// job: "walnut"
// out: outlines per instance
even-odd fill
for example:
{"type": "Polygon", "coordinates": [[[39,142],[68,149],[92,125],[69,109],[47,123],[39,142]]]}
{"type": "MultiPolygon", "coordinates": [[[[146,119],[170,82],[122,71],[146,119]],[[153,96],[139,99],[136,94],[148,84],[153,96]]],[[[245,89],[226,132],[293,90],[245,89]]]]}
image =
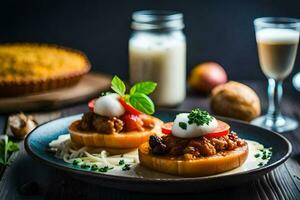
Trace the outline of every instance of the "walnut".
{"type": "Polygon", "coordinates": [[[22,139],[38,125],[37,121],[30,115],[26,116],[24,113],[20,113],[9,117],[9,126],[15,138],[22,139]]]}

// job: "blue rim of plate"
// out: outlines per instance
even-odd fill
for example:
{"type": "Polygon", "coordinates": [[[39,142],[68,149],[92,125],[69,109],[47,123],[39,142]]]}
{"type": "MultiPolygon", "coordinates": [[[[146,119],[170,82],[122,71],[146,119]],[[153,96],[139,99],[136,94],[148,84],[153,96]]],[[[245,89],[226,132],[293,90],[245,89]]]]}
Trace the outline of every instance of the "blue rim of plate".
{"type": "MultiPolygon", "coordinates": [[[[219,179],[241,176],[242,175],[247,175],[256,174],[264,171],[268,172],[277,167],[288,159],[291,154],[292,150],[292,146],[290,142],[286,138],[275,132],[253,125],[243,121],[225,117],[216,116],[217,118],[222,120],[229,121],[241,124],[248,126],[252,126],[264,131],[271,133],[275,135],[284,141],[288,145],[288,150],[285,155],[276,161],[271,164],[267,164],[264,166],[246,171],[223,175],[196,177],[188,177],[156,178],[151,178],[131,177],[121,176],[109,174],[100,173],[89,171],[85,171],[72,168],[65,165],[60,164],[56,162],[47,160],[35,154],[29,144],[29,141],[32,134],[41,127],[48,124],[59,120],[63,120],[72,117],[80,116],[83,114],[79,114],[75,115],[72,115],[65,117],[51,120],[41,124],[33,130],[25,137],[24,144],[26,152],[33,158],[38,161],[44,164],[58,169],[69,173],[86,176],[90,176],[94,178],[105,179],[111,181],[119,181],[147,183],[170,182],[174,183],[179,182],[187,182],[192,181],[190,182],[198,181],[213,180],[217,181],[219,179]]],[[[178,111],[172,111],[164,110],[164,112],[169,112],[175,114],[180,112],[178,111]]]]}

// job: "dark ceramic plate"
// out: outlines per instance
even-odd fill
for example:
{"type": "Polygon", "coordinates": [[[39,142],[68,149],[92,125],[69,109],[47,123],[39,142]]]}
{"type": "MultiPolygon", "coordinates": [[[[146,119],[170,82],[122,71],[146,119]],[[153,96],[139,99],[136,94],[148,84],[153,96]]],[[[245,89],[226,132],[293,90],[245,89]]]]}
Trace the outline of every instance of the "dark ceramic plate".
{"type": "MultiPolygon", "coordinates": [[[[257,178],[273,169],[283,163],[289,156],[292,150],[290,142],[278,134],[249,124],[234,120],[220,117],[220,119],[230,124],[232,129],[238,133],[241,138],[256,141],[265,145],[265,147],[273,147],[273,154],[270,160],[265,166],[232,174],[220,174],[215,176],[188,178],[167,176],[163,174],[160,176],[151,171],[148,176],[138,175],[121,176],[117,174],[98,173],[79,168],[74,166],[54,157],[51,153],[47,152],[48,144],[60,135],[68,133],[68,125],[73,121],[80,118],[81,114],[68,117],[48,122],[38,127],[27,136],[25,142],[25,147],[29,155],[41,162],[64,171],[82,180],[99,184],[103,186],[127,190],[146,192],[173,193],[194,192],[199,192],[239,184],[257,178]]],[[[155,115],[164,121],[173,121],[177,112],[163,111],[165,112],[159,112],[155,115]]]]}

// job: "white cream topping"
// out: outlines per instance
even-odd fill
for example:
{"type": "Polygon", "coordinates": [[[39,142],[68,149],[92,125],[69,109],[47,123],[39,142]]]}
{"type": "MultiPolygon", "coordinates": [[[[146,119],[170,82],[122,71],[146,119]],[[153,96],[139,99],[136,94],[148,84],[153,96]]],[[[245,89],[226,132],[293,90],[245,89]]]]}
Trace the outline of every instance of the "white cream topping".
{"type": "Polygon", "coordinates": [[[105,96],[100,97],[95,101],[94,110],[95,113],[103,116],[112,117],[118,117],[124,114],[125,113],[125,109],[124,108],[120,103],[118,99],[120,97],[118,94],[114,93],[113,94],[109,94],[105,96]]]}
{"type": "Polygon", "coordinates": [[[182,138],[191,138],[198,137],[211,133],[218,127],[218,123],[216,119],[214,117],[212,120],[208,125],[206,124],[199,126],[198,125],[194,123],[190,124],[188,123],[189,119],[188,117],[189,113],[181,113],[176,116],[172,129],[172,135],[182,138]],[[182,122],[186,124],[186,129],[184,129],[178,125],[181,121],[182,122]]]}

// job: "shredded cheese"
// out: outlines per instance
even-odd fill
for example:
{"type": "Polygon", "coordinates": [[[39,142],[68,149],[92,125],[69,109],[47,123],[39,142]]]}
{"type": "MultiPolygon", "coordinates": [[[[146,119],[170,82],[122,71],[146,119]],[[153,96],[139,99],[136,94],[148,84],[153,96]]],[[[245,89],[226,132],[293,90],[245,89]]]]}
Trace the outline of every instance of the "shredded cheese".
{"type": "Polygon", "coordinates": [[[70,134],[65,134],[67,135],[62,135],[57,138],[49,143],[50,150],[55,152],[56,157],[63,160],[68,163],[74,163],[74,161],[80,159],[80,162],[77,163],[78,166],[85,164],[91,165],[95,165],[100,168],[103,167],[108,167],[112,169],[114,168],[118,168],[122,169],[122,165],[120,165],[120,161],[123,160],[125,164],[131,164],[129,165],[137,164],[138,160],[136,152],[131,152],[123,154],[115,155],[110,156],[106,150],[102,148],[98,148],[84,147],[78,149],[74,148],[70,139],[70,134]]]}

